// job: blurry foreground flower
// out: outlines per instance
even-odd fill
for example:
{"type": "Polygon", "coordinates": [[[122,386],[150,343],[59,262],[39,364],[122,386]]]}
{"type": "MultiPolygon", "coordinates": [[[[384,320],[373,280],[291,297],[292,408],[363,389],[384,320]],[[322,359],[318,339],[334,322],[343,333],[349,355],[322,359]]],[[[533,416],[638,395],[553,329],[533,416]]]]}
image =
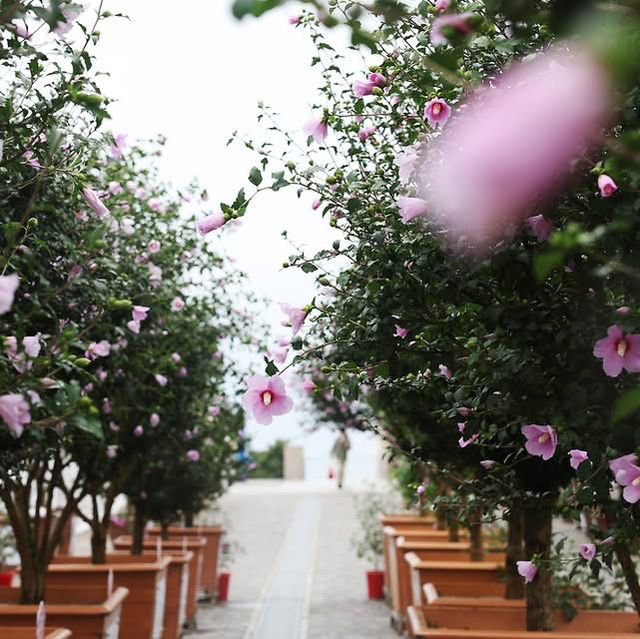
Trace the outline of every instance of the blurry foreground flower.
{"type": "Polygon", "coordinates": [[[13,274],[6,276],[0,276],[0,316],[10,310],[13,304],[15,293],[19,285],[19,278],[17,274],[13,274]]]}
{"type": "Polygon", "coordinates": [[[7,394],[0,396],[0,416],[4,421],[16,437],[20,437],[23,431],[24,425],[31,423],[30,406],[21,394],[7,394]]]}

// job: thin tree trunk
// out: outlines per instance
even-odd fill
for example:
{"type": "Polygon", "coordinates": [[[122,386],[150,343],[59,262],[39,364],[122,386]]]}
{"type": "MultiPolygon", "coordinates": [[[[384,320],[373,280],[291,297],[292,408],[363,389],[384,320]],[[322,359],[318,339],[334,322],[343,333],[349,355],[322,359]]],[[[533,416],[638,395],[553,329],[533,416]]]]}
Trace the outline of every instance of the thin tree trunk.
{"type": "Polygon", "coordinates": [[[525,595],[525,586],[522,578],[517,571],[517,562],[525,559],[524,550],[524,538],[523,515],[522,508],[519,503],[514,503],[510,510],[508,518],[508,535],[506,553],[506,566],[507,576],[505,597],[508,599],[523,599],[525,595]]]}
{"type": "MultiPolygon", "coordinates": [[[[631,553],[628,545],[622,542],[614,541],[614,550],[617,558],[621,566],[626,583],[635,608],[640,616],[640,585],[634,563],[631,557],[631,553]]],[[[616,515],[609,512],[605,512],[605,517],[608,528],[612,526],[616,523],[616,515]]]]}
{"type": "Polygon", "coordinates": [[[132,534],[131,555],[138,555],[142,554],[143,550],[144,535],[146,524],[146,519],[139,506],[137,504],[135,507],[132,534]]]}
{"type": "Polygon", "coordinates": [[[91,546],[92,558],[92,564],[106,564],[106,533],[103,527],[99,522],[92,528],[91,546]]]}
{"type": "Polygon", "coordinates": [[[451,542],[459,542],[459,530],[458,513],[457,509],[451,509],[451,507],[448,511],[449,540],[451,542]]]}
{"type": "Polygon", "coordinates": [[[194,525],[194,514],[191,512],[186,512],[184,515],[184,523],[185,527],[193,527],[194,525]]]}
{"type": "Polygon", "coordinates": [[[550,556],[550,548],[552,540],[552,514],[548,504],[540,502],[528,504],[524,507],[524,525],[525,557],[530,558],[536,555],[543,560],[543,564],[538,570],[536,577],[526,587],[527,602],[526,617],[528,631],[548,631],[553,630],[554,622],[554,614],[551,583],[551,572],[548,567],[547,562],[550,556]]]}
{"type": "Polygon", "coordinates": [[[484,550],[482,526],[482,508],[477,506],[470,515],[470,555],[471,561],[484,561],[484,550]]]}
{"type": "Polygon", "coordinates": [[[168,541],[169,539],[169,522],[165,520],[160,521],[161,527],[161,537],[163,540],[168,541]]]}

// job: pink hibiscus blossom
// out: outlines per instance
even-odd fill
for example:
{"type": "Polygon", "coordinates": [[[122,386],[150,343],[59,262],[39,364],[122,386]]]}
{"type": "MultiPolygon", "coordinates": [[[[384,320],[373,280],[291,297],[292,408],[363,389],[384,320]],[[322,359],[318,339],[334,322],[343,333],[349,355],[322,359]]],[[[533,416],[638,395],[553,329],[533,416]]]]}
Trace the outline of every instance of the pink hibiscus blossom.
{"type": "Polygon", "coordinates": [[[124,152],[126,148],[126,142],[127,134],[119,134],[115,136],[115,144],[110,147],[110,149],[113,159],[118,160],[122,159],[124,152]]]}
{"type": "Polygon", "coordinates": [[[521,432],[526,438],[525,448],[529,454],[539,456],[546,461],[550,459],[554,455],[557,445],[557,435],[555,429],[549,425],[527,425],[521,427],[521,432]]]}
{"type": "Polygon", "coordinates": [[[473,443],[479,438],[479,433],[477,433],[472,435],[469,439],[465,440],[463,436],[461,436],[458,440],[458,444],[460,448],[464,448],[473,443]]]}
{"type": "Polygon", "coordinates": [[[141,324],[139,320],[131,320],[127,322],[127,326],[131,332],[135,334],[139,334],[141,329],[141,324]]]}
{"type": "Polygon", "coordinates": [[[422,199],[411,197],[401,197],[397,199],[396,204],[400,210],[399,212],[401,217],[402,222],[406,224],[416,218],[424,215],[427,210],[427,203],[422,199]]]}
{"type": "Polygon", "coordinates": [[[617,185],[612,178],[605,174],[601,174],[598,178],[597,182],[600,193],[603,198],[611,197],[618,189],[617,185]]]}
{"type": "Polygon", "coordinates": [[[416,491],[419,496],[424,495],[426,491],[426,487],[422,484],[417,487],[416,491]]]}
{"type": "Polygon", "coordinates": [[[286,394],[284,381],[279,377],[266,377],[257,375],[252,377],[247,381],[248,389],[243,398],[243,405],[246,410],[251,410],[255,419],[258,423],[266,425],[271,424],[273,416],[278,416],[283,415],[291,411],[293,407],[293,402],[286,394]]]}
{"type": "Polygon", "coordinates": [[[7,276],[0,276],[0,315],[7,313],[12,307],[16,291],[19,285],[19,278],[17,274],[12,274],[7,276]]]}
{"type": "Polygon", "coordinates": [[[222,227],[227,221],[224,214],[221,212],[216,212],[198,220],[196,223],[196,228],[198,233],[203,236],[222,227]]]}
{"type": "Polygon", "coordinates": [[[571,449],[568,454],[570,458],[570,466],[575,470],[577,470],[581,463],[588,460],[588,455],[587,451],[582,450],[578,449],[571,449]]]}
{"type": "Polygon", "coordinates": [[[155,254],[159,252],[161,248],[161,243],[157,240],[152,240],[148,243],[147,247],[150,254],[155,254]]]}
{"type": "Polygon", "coordinates": [[[437,10],[441,11],[445,11],[448,7],[451,1],[452,0],[436,0],[435,6],[437,10]]]}
{"type": "Polygon", "coordinates": [[[425,150],[419,183],[421,195],[426,201],[434,220],[450,233],[450,240],[479,252],[488,248],[512,231],[535,206],[549,200],[564,184],[576,156],[597,139],[608,113],[609,89],[600,65],[589,56],[577,50],[570,52],[563,47],[540,54],[533,59],[514,64],[490,85],[477,90],[460,113],[425,150]]]}
{"type": "Polygon", "coordinates": [[[356,80],[353,85],[353,90],[354,94],[358,97],[363,97],[367,96],[371,94],[375,85],[369,80],[356,80]]]}
{"type": "Polygon", "coordinates": [[[212,405],[208,407],[207,412],[209,416],[214,417],[218,416],[220,413],[220,408],[212,405]]]}
{"type": "Polygon", "coordinates": [[[187,456],[189,460],[194,462],[199,461],[200,457],[200,453],[198,450],[192,449],[188,451],[187,452],[187,456]]]}
{"type": "Polygon", "coordinates": [[[452,373],[450,369],[445,365],[440,364],[442,365],[439,365],[439,370],[440,374],[448,380],[452,378],[452,373]]]}
{"type": "Polygon", "coordinates": [[[580,556],[589,561],[595,557],[596,553],[596,548],[595,544],[591,543],[585,543],[580,545],[579,552],[580,556]]]}
{"type": "Polygon", "coordinates": [[[371,126],[369,127],[364,127],[359,130],[358,135],[359,139],[361,142],[365,142],[368,138],[376,132],[376,128],[375,126],[371,126]]]}
{"type": "Polygon", "coordinates": [[[160,386],[164,387],[168,382],[168,378],[165,376],[161,374],[155,374],[154,377],[156,381],[160,386]]]}
{"type": "Polygon", "coordinates": [[[162,280],[162,269],[154,264],[148,264],[150,276],[149,279],[151,286],[155,288],[159,285],[162,280]]]}
{"type": "Polygon", "coordinates": [[[103,203],[100,198],[94,190],[90,188],[83,188],[83,196],[85,201],[91,209],[95,212],[99,219],[102,219],[110,215],[110,211],[103,203]]]}
{"type": "Polygon", "coordinates": [[[316,385],[312,378],[309,378],[305,379],[302,385],[303,390],[309,394],[316,388],[316,385]]]}
{"type": "Polygon", "coordinates": [[[424,117],[428,122],[431,128],[443,127],[451,115],[451,109],[447,102],[439,98],[434,98],[425,104],[424,117]]]}
{"type": "Polygon", "coordinates": [[[624,501],[634,504],[640,500],[640,467],[636,465],[628,465],[615,473],[615,478],[617,483],[624,487],[623,494],[624,501]]]}
{"type": "Polygon", "coordinates": [[[553,224],[542,215],[536,215],[525,219],[530,229],[536,237],[538,241],[543,241],[547,240],[553,229],[553,224]]]}
{"type": "Polygon", "coordinates": [[[156,428],[160,422],[160,416],[156,413],[152,413],[150,416],[149,421],[150,425],[152,428],[156,428]]]}
{"type": "Polygon", "coordinates": [[[30,408],[28,403],[21,394],[8,394],[0,396],[0,416],[16,437],[20,437],[24,429],[24,426],[31,422],[30,408]]]}
{"type": "Polygon", "coordinates": [[[176,296],[172,301],[171,304],[171,309],[174,311],[180,311],[184,308],[185,304],[181,297],[176,296]]]}
{"type": "Polygon", "coordinates": [[[66,35],[73,27],[73,23],[77,17],[81,14],[81,11],[72,7],[61,10],[64,17],[64,21],[59,22],[53,30],[57,35],[62,36],[66,35]]]}
{"type": "Polygon", "coordinates": [[[461,14],[451,14],[438,17],[433,21],[430,34],[431,38],[431,42],[435,45],[442,45],[448,42],[446,35],[443,32],[443,28],[449,28],[461,35],[465,36],[472,33],[472,19],[475,15],[471,13],[463,13],[461,14]]]}
{"type": "Polygon", "coordinates": [[[328,124],[322,119],[317,120],[315,119],[307,122],[304,126],[304,131],[308,136],[312,136],[317,143],[322,143],[326,138],[328,134],[328,124]]]}
{"type": "Polygon", "coordinates": [[[281,303],[280,306],[283,312],[288,316],[288,320],[293,332],[291,332],[294,337],[298,332],[307,316],[308,312],[301,308],[291,306],[286,303],[281,303]]]}
{"type": "Polygon", "coordinates": [[[497,462],[494,460],[483,460],[479,462],[482,467],[488,470],[489,470],[494,467],[497,462]]]}
{"type": "Polygon", "coordinates": [[[618,325],[613,325],[608,328],[607,333],[608,336],[597,341],[593,349],[593,355],[603,360],[603,369],[606,374],[611,377],[618,377],[624,368],[629,372],[640,372],[640,335],[625,335],[622,330],[618,325]]]}
{"type": "Polygon", "coordinates": [[[144,429],[141,425],[137,425],[134,429],[133,432],[134,436],[139,437],[141,437],[144,433],[144,429]]]}
{"type": "Polygon", "coordinates": [[[147,319],[148,311],[150,310],[149,307],[137,305],[132,307],[132,318],[137,321],[143,321],[147,319]]]}
{"type": "Polygon", "coordinates": [[[418,162],[419,157],[416,151],[412,150],[408,150],[398,154],[396,158],[396,163],[399,170],[399,178],[401,183],[406,184],[410,181],[415,171],[417,160],[418,162]]]}
{"type": "Polygon", "coordinates": [[[533,562],[529,561],[517,561],[516,563],[518,572],[524,579],[526,583],[531,583],[535,577],[537,573],[537,568],[533,562]]]}
{"type": "Polygon", "coordinates": [[[109,355],[111,348],[111,344],[106,340],[102,340],[99,342],[91,342],[85,352],[85,356],[89,359],[93,360],[99,357],[105,357],[109,355]]]}
{"type": "Polygon", "coordinates": [[[396,324],[395,327],[395,331],[394,336],[403,339],[405,339],[409,332],[409,329],[406,329],[396,324]]]}

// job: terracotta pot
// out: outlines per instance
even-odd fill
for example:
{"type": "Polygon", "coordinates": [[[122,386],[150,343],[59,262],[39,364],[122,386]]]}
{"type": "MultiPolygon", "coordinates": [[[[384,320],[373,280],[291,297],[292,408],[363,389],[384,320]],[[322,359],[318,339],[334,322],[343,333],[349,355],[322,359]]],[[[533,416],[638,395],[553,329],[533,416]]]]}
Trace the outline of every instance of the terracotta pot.
{"type": "MultiPolygon", "coordinates": [[[[118,631],[120,625],[122,606],[128,594],[127,588],[115,588],[111,596],[107,596],[106,584],[98,588],[70,588],[49,586],[47,590],[46,604],[47,620],[51,627],[69,628],[75,639],[94,639],[98,638],[119,639],[118,631]]],[[[19,604],[20,588],[1,588],[0,593],[0,626],[21,627],[33,628],[38,606],[19,604]]],[[[31,638],[36,635],[32,630],[31,638]]],[[[4,638],[4,634],[0,634],[4,638]]]]}
{"type": "Polygon", "coordinates": [[[123,607],[120,634],[121,639],[160,639],[162,635],[165,609],[168,567],[171,562],[171,557],[139,556],[108,554],[106,564],[92,564],[90,557],[62,556],[56,557],[49,567],[47,580],[50,586],[82,586],[93,587],[106,585],[109,572],[113,571],[114,587],[123,586],[129,590],[129,595],[123,607]]]}
{"type": "MultiPolygon", "coordinates": [[[[36,635],[36,629],[34,625],[33,627],[24,627],[20,628],[10,627],[0,627],[0,636],[3,639],[33,639],[36,635]]],[[[44,639],[69,639],[71,636],[71,631],[65,629],[46,627],[45,630],[44,639]]]]}
{"type": "Polygon", "coordinates": [[[14,574],[14,572],[12,571],[0,571],[0,586],[11,586],[14,574]]]}
{"type": "MultiPolygon", "coordinates": [[[[218,558],[221,538],[224,532],[222,526],[206,526],[184,527],[171,526],[168,531],[170,540],[182,540],[183,537],[194,538],[204,538],[206,542],[204,549],[200,588],[204,590],[208,598],[214,597],[217,587],[217,580],[218,558]]],[[[149,527],[148,534],[153,537],[156,537],[162,533],[160,527],[149,527]]]]}
{"type": "Polygon", "coordinates": [[[109,522],[108,533],[109,537],[112,542],[117,538],[123,535],[127,535],[131,534],[131,526],[129,521],[126,521],[124,525],[120,526],[112,521],[109,522]]]}
{"type": "Polygon", "coordinates": [[[228,600],[228,596],[229,584],[231,575],[227,572],[221,572],[218,576],[217,601],[221,602],[225,602],[228,600]]]}
{"type": "Polygon", "coordinates": [[[368,598],[372,600],[383,599],[384,597],[384,571],[375,570],[373,571],[367,571],[366,575],[367,579],[367,584],[368,598]]]}
{"type": "MultiPolygon", "coordinates": [[[[412,603],[411,574],[409,565],[405,559],[407,553],[412,552],[420,559],[424,561],[457,561],[470,562],[470,542],[434,542],[400,536],[395,539],[395,547],[391,547],[391,570],[395,569],[397,574],[390,579],[390,583],[394,585],[392,592],[392,605],[394,618],[399,619],[405,617],[407,607],[412,603]]],[[[503,552],[492,552],[486,551],[485,560],[504,564],[505,556],[503,552]]]]}
{"type": "Polygon", "coordinates": [[[632,636],[638,636],[638,615],[634,612],[587,610],[580,612],[569,622],[559,610],[556,614],[556,629],[551,632],[540,632],[532,633],[526,631],[526,605],[524,600],[507,600],[476,598],[438,598],[435,602],[422,608],[410,606],[408,610],[410,633],[411,637],[430,637],[434,639],[499,639],[530,639],[534,637],[573,639],[584,637],[591,639],[615,639],[632,636]]]}
{"type": "MultiPolygon", "coordinates": [[[[169,551],[182,550],[185,548],[193,553],[192,559],[189,565],[189,580],[186,609],[186,624],[191,627],[195,627],[200,576],[202,568],[203,556],[203,552],[206,541],[200,538],[193,538],[185,537],[185,541],[162,541],[162,549],[169,551]]],[[[115,550],[130,550],[133,539],[129,536],[124,536],[116,539],[113,543],[115,550]]],[[[143,547],[145,551],[155,551],[157,547],[157,539],[147,538],[143,541],[143,547]]]]}

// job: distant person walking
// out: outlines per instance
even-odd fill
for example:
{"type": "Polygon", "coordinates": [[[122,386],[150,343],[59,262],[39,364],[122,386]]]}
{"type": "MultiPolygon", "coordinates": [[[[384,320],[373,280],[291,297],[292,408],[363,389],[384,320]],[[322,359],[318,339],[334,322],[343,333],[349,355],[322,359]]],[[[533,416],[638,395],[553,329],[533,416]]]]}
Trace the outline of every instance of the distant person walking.
{"type": "Polygon", "coordinates": [[[333,445],[331,452],[336,461],[337,471],[337,482],[338,488],[342,488],[344,478],[345,466],[348,452],[351,446],[349,439],[346,434],[345,428],[340,428],[338,436],[333,445]]]}

